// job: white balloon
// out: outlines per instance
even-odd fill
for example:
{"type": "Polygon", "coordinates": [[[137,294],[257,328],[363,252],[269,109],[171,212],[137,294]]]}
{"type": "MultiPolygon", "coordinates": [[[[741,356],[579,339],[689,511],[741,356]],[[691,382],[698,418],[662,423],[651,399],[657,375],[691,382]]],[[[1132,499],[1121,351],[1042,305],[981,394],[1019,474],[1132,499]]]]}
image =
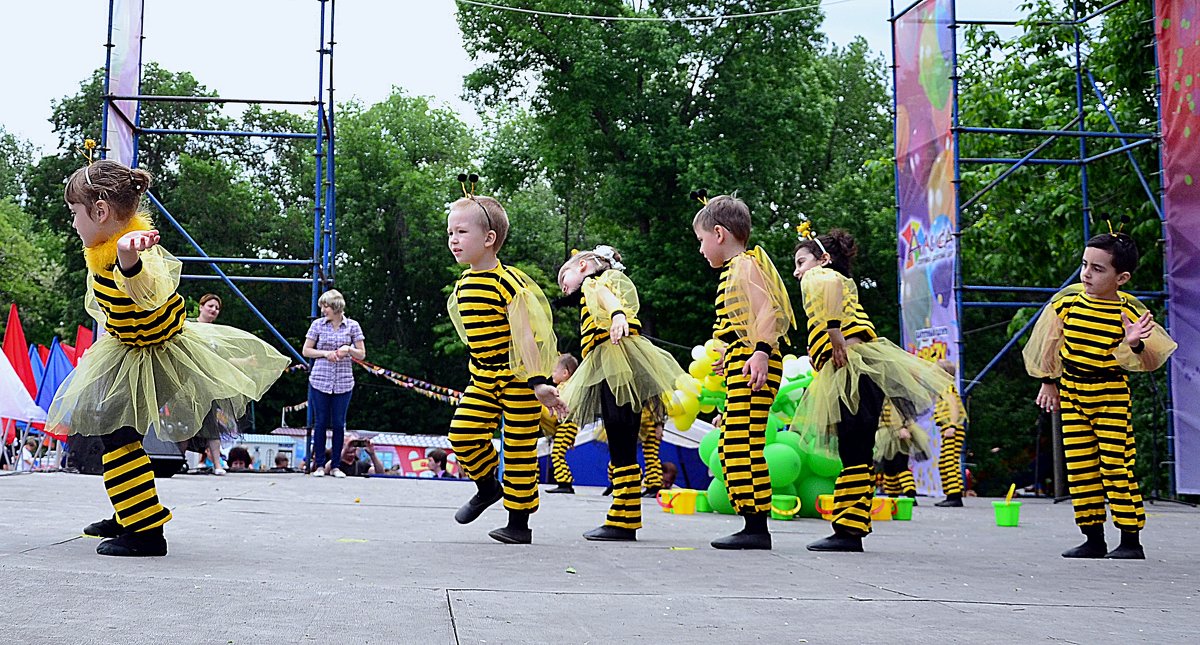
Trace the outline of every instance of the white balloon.
{"type": "Polygon", "coordinates": [[[783,376],[788,380],[794,380],[804,373],[803,367],[798,359],[797,360],[785,361],[783,364],[783,376]]]}
{"type": "Polygon", "coordinates": [[[704,358],[707,352],[703,345],[694,346],[691,352],[691,357],[695,360],[700,360],[704,358]]]}

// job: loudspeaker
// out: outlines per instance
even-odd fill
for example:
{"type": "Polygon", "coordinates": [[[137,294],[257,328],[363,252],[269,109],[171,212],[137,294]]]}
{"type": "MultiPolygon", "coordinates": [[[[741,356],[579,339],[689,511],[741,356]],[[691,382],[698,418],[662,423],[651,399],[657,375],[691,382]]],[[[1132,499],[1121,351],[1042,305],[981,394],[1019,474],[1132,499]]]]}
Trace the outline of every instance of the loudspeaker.
{"type": "MultiPolygon", "coordinates": [[[[75,468],[80,472],[86,474],[103,475],[102,457],[104,450],[101,438],[94,436],[70,436],[69,441],[69,450],[66,466],[75,468]]],[[[179,471],[185,460],[177,444],[161,441],[154,433],[142,437],[142,444],[150,459],[152,468],[157,478],[171,477],[179,471]]]]}

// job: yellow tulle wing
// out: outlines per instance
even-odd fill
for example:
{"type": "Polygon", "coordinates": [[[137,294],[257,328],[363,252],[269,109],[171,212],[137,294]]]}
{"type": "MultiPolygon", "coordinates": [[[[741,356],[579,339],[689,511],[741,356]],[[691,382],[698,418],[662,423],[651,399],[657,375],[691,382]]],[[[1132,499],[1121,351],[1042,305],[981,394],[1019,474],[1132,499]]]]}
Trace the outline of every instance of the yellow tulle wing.
{"type": "Polygon", "coordinates": [[[1149,337],[1143,340],[1143,348],[1141,352],[1135,353],[1129,345],[1124,342],[1120,343],[1114,353],[1114,357],[1120,366],[1128,371],[1139,372],[1154,371],[1161,367],[1177,348],[1177,344],[1159,324],[1153,322],[1153,328],[1149,337]]]}
{"type": "Polygon", "coordinates": [[[803,303],[806,315],[821,329],[827,328],[829,321],[841,321],[845,315],[847,296],[846,278],[833,270],[821,267],[812,269],[806,272],[801,281],[803,303]]]}
{"type": "Polygon", "coordinates": [[[622,311],[626,316],[627,320],[632,321],[637,317],[640,307],[636,286],[623,272],[609,269],[595,279],[585,280],[582,287],[584,299],[589,311],[601,327],[608,327],[611,323],[611,317],[615,311],[622,311]]]}
{"type": "Polygon", "coordinates": [[[460,341],[467,346],[467,336],[457,297],[457,288],[451,292],[447,302],[447,312],[454,326],[460,341]]]}
{"type": "Polygon", "coordinates": [[[731,309],[729,316],[739,337],[752,347],[759,343],[778,346],[781,338],[786,339],[789,328],[795,327],[795,317],[786,289],[780,276],[766,252],[759,246],[745,254],[736,257],[733,262],[727,301],[731,309]]]}
{"type": "Polygon", "coordinates": [[[1062,375],[1061,350],[1064,344],[1063,323],[1057,311],[1060,304],[1064,299],[1075,296],[1082,290],[1082,284],[1073,284],[1057,293],[1042,310],[1022,354],[1028,374],[1034,378],[1045,379],[1055,379],[1062,375]]]}
{"type": "Polygon", "coordinates": [[[522,380],[537,376],[550,376],[557,359],[557,339],[553,329],[553,321],[549,302],[540,287],[524,273],[513,267],[506,267],[516,280],[518,287],[508,307],[508,316],[512,339],[509,354],[511,368],[517,378],[522,380]]]}
{"type": "Polygon", "coordinates": [[[93,286],[94,278],[90,271],[87,278],[87,286],[84,303],[86,312],[98,323],[102,332],[106,324],[107,318],[95,297],[93,286]]]}
{"type": "Polygon", "coordinates": [[[182,263],[172,255],[157,245],[139,253],[142,269],[134,276],[125,276],[118,268],[114,273],[114,280],[118,288],[132,299],[136,305],[144,310],[154,310],[164,305],[170,297],[176,293],[179,285],[182,263]]]}

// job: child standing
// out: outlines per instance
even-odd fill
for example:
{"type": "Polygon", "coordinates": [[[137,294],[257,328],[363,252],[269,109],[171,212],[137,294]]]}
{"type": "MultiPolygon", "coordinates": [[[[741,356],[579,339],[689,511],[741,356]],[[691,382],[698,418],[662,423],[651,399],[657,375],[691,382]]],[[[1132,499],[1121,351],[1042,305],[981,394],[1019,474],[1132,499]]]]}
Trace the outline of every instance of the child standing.
{"type": "MultiPolygon", "coordinates": [[[[935,406],[934,421],[941,434],[942,440],[939,456],[939,471],[943,492],[947,497],[934,505],[940,507],[963,507],[962,497],[964,490],[961,459],[964,440],[966,417],[965,409],[956,387],[952,384],[942,395],[935,406]]],[[[953,379],[956,373],[955,365],[946,359],[941,359],[937,364],[953,379]]]]}
{"type": "Polygon", "coordinates": [[[708,200],[698,194],[704,206],[693,219],[693,229],[700,243],[700,252],[712,267],[721,269],[716,302],[716,319],[713,337],[725,345],[722,358],[714,368],[726,378],[727,396],[718,452],[732,506],[746,523],[741,531],[712,541],[712,547],[720,549],[771,549],[771,538],[766,524],[771,507],[771,482],[764,453],[768,415],[782,379],[782,356],[778,345],[795,323],[791,305],[779,274],[762,247],[746,250],[751,228],[750,212],[743,200],[725,194],[708,200]]]}
{"type": "MultiPolygon", "coordinates": [[[[578,424],[566,419],[561,419],[543,407],[541,422],[544,433],[550,438],[552,443],[550,459],[553,478],[557,486],[544,492],[553,493],[574,494],[573,475],[564,455],[574,447],[579,428],[578,424]]],[[[580,365],[578,361],[572,354],[561,354],[552,374],[553,383],[559,387],[563,386],[580,365]]]]}
{"type": "Polygon", "coordinates": [[[510,516],[507,525],[488,533],[494,540],[511,544],[529,544],[532,538],[527,519],[538,507],[538,474],[536,449],[542,404],[561,416],[567,411],[549,379],[557,354],[549,304],[539,286],[518,269],[502,264],[497,256],[509,232],[509,218],[498,200],[469,192],[461,176],[465,196],[451,204],[447,222],[448,246],[457,263],[469,265],[455,285],[447,306],[459,336],[469,350],[470,381],[452,419],[449,438],[463,472],[477,484],[478,492],[454,514],[459,524],[471,523],[502,497],[510,516]],[[491,441],[503,418],[504,482],[497,480],[499,457],[491,441]]]}
{"type": "Polygon", "coordinates": [[[217,410],[237,419],[250,401],[259,399],[288,365],[288,359],[250,333],[217,324],[195,324],[185,320],[185,300],[176,293],[182,264],[158,245],[159,235],[147,217],[136,210],[152,179],[148,172],[103,159],[76,171],[67,181],[64,197],[74,217],[73,226],[83,242],[88,273],[85,307],[106,332],[80,360],[70,379],[59,388],[50,408],[46,428],[72,434],[100,436],[103,444],[104,483],[116,514],[83,529],[85,534],[108,538],[97,547],[97,554],[117,556],[162,556],[167,550],[162,528],[172,515],[158,500],[151,465],[140,438],[152,430],[164,441],[185,441],[201,432],[206,417],[217,410]]]}
{"type": "Polygon", "coordinates": [[[902,496],[914,499],[915,506],[916,490],[915,483],[910,466],[910,457],[919,460],[926,459],[929,452],[929,436],[923,429],[898,412],[891,400],[886,400],[882,409],[875,444],[876,463],[881,464],[884,494],[893,497],[902,496]]]}
{"type": "Polygon", "coordinates": [[[668,353],[655,346],[640,334],[641,324],[637,317],[640,307],[636,288],[623,271],[620,255],[611,247],[599,246],[595,250],[575,253],[560,269],[557,281],[565,294],[581,294],[581,340],[583,360],[564,393],[571,420],[586,424],[599,416],[603,421],[609,444],[612,470],[613,501],[604,524],[584,534],[585,539],[597,541],[634,541],[641,524],[641,469],[635,459],[642,412],[645,407],[662,406],[662,397],[673,392],[675,380],[685,373],[668,353]]]}
{"type": "Polygon", "coordinates": [[[1077,523],[1087,541],[1061,554],[1067,558],[1145,559],[1139,536],[1145,522],[1142,498],[1132,471],[1135,452],[1127,371],[1152,371],[1162,366],[1177,346],[1138,300],[1119,290],[1130,278],[1140,256],[1132,238],[1123,232],[1097,235],[1088,241],[1082,258],[1081,283],[1060,291],[1042,312],[1023,353],[1029,375],[1043,380],[1036,401],[1041,408],[1052,412],[1061,409],[1068,481],[1077,523]],[[1121,535],[1120,546],[1109,552],[1105,541],[1106,499],[1121,535]]]}
{"type": "Polygon", "coordinates": [[[884,338],[877,336],[872,322],[859,302],[857,288],[850,276],[858,245],[849,233],[839,228],[819,237],[811,235],[803,224],[795,255],[795,275],[801,282],[803,302],[808,321],[808,352],[816,374],[800,405],[809,411],[800,431],[814,436],[823,449],[839,455],[843,466],[834,486],[833,535],[806,546],[812,551],[862,552],[862,538],[871,532],[870,510],[874,491],[873,452],[883,404],[890,399],[906,422],[934,405],[938,395],[951,381],[937,366],[911,355],[884,338]]]}

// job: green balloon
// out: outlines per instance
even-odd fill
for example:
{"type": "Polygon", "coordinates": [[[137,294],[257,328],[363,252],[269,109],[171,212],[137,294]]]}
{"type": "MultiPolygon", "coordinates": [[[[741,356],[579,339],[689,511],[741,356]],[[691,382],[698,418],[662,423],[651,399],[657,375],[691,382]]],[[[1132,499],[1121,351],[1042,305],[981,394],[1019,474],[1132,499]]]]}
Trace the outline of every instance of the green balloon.
{"type": "Polygon", "coordinates": [[[717,479],[713,479],[710,484],[707,493],[709,504],[715,512],[723,514],[734,514],[734,509],[729,499],[728,492],[724,483],[717,479]]]}
{"type": "Polygon", "coordinates": [[[802,455],[801,444],[799,436],[796,432],[788,431],[779,431],[774,442],[787,445],[793,448],[797,453],[802,455]]]}
{"type": "Polygon", "coordinates": [[[842,464],[839,458],[826,455],[819,451],[809,452],[807,459],[808,470],[815,475],[821,477],[835,477],[842,471],[842,464]]]}
{"type": "Polygon", "coordinates": [[[769,445],[775,442],[778,432],[785,427],[783,421],[773,414],[768,416],[765,434],[766,440],[766,444],[769,445]]]}
{"type": "Polygon", "coordinates": [[[797,496],[796,486],[794,483],[779,487],[773,487],[772,490],[773,495],[788,495],[797,496]]]}
{"type": "Polygon", "coordinates": [[[810,476],[796,482],[795,486],[796,496],[800,499],[802,505],[798,516],[810,518],[819,518],[820,515],[817,510],[817,502],[818,496],[832,494],[834,490],[834,480],[829,478],[810,476]]]}
{"type": "Polygon", "coordinates": [[[715,429],[704,436],[699,444],[698,453],[700,457],[706,465],[711,466],[708,462],[708,457],[717,447],[720,437],[719,429],[715,429]]]}
{"type": "Polygon", "coordinates": [[[800,474],[801,466],[801,459],[794,449],[786,445],[777,443],[767,445],[763,453],[766,459],[770,476],[772,487],[780,487],[788,485],[795,481],[800,474]]]}
{"type": "Polygon", "coordinates": [[[724,482],[725,478],[719,457],[718,449],[715,446],[709,454],[709,458],[705,462],[715,479],[724,482]]]}

